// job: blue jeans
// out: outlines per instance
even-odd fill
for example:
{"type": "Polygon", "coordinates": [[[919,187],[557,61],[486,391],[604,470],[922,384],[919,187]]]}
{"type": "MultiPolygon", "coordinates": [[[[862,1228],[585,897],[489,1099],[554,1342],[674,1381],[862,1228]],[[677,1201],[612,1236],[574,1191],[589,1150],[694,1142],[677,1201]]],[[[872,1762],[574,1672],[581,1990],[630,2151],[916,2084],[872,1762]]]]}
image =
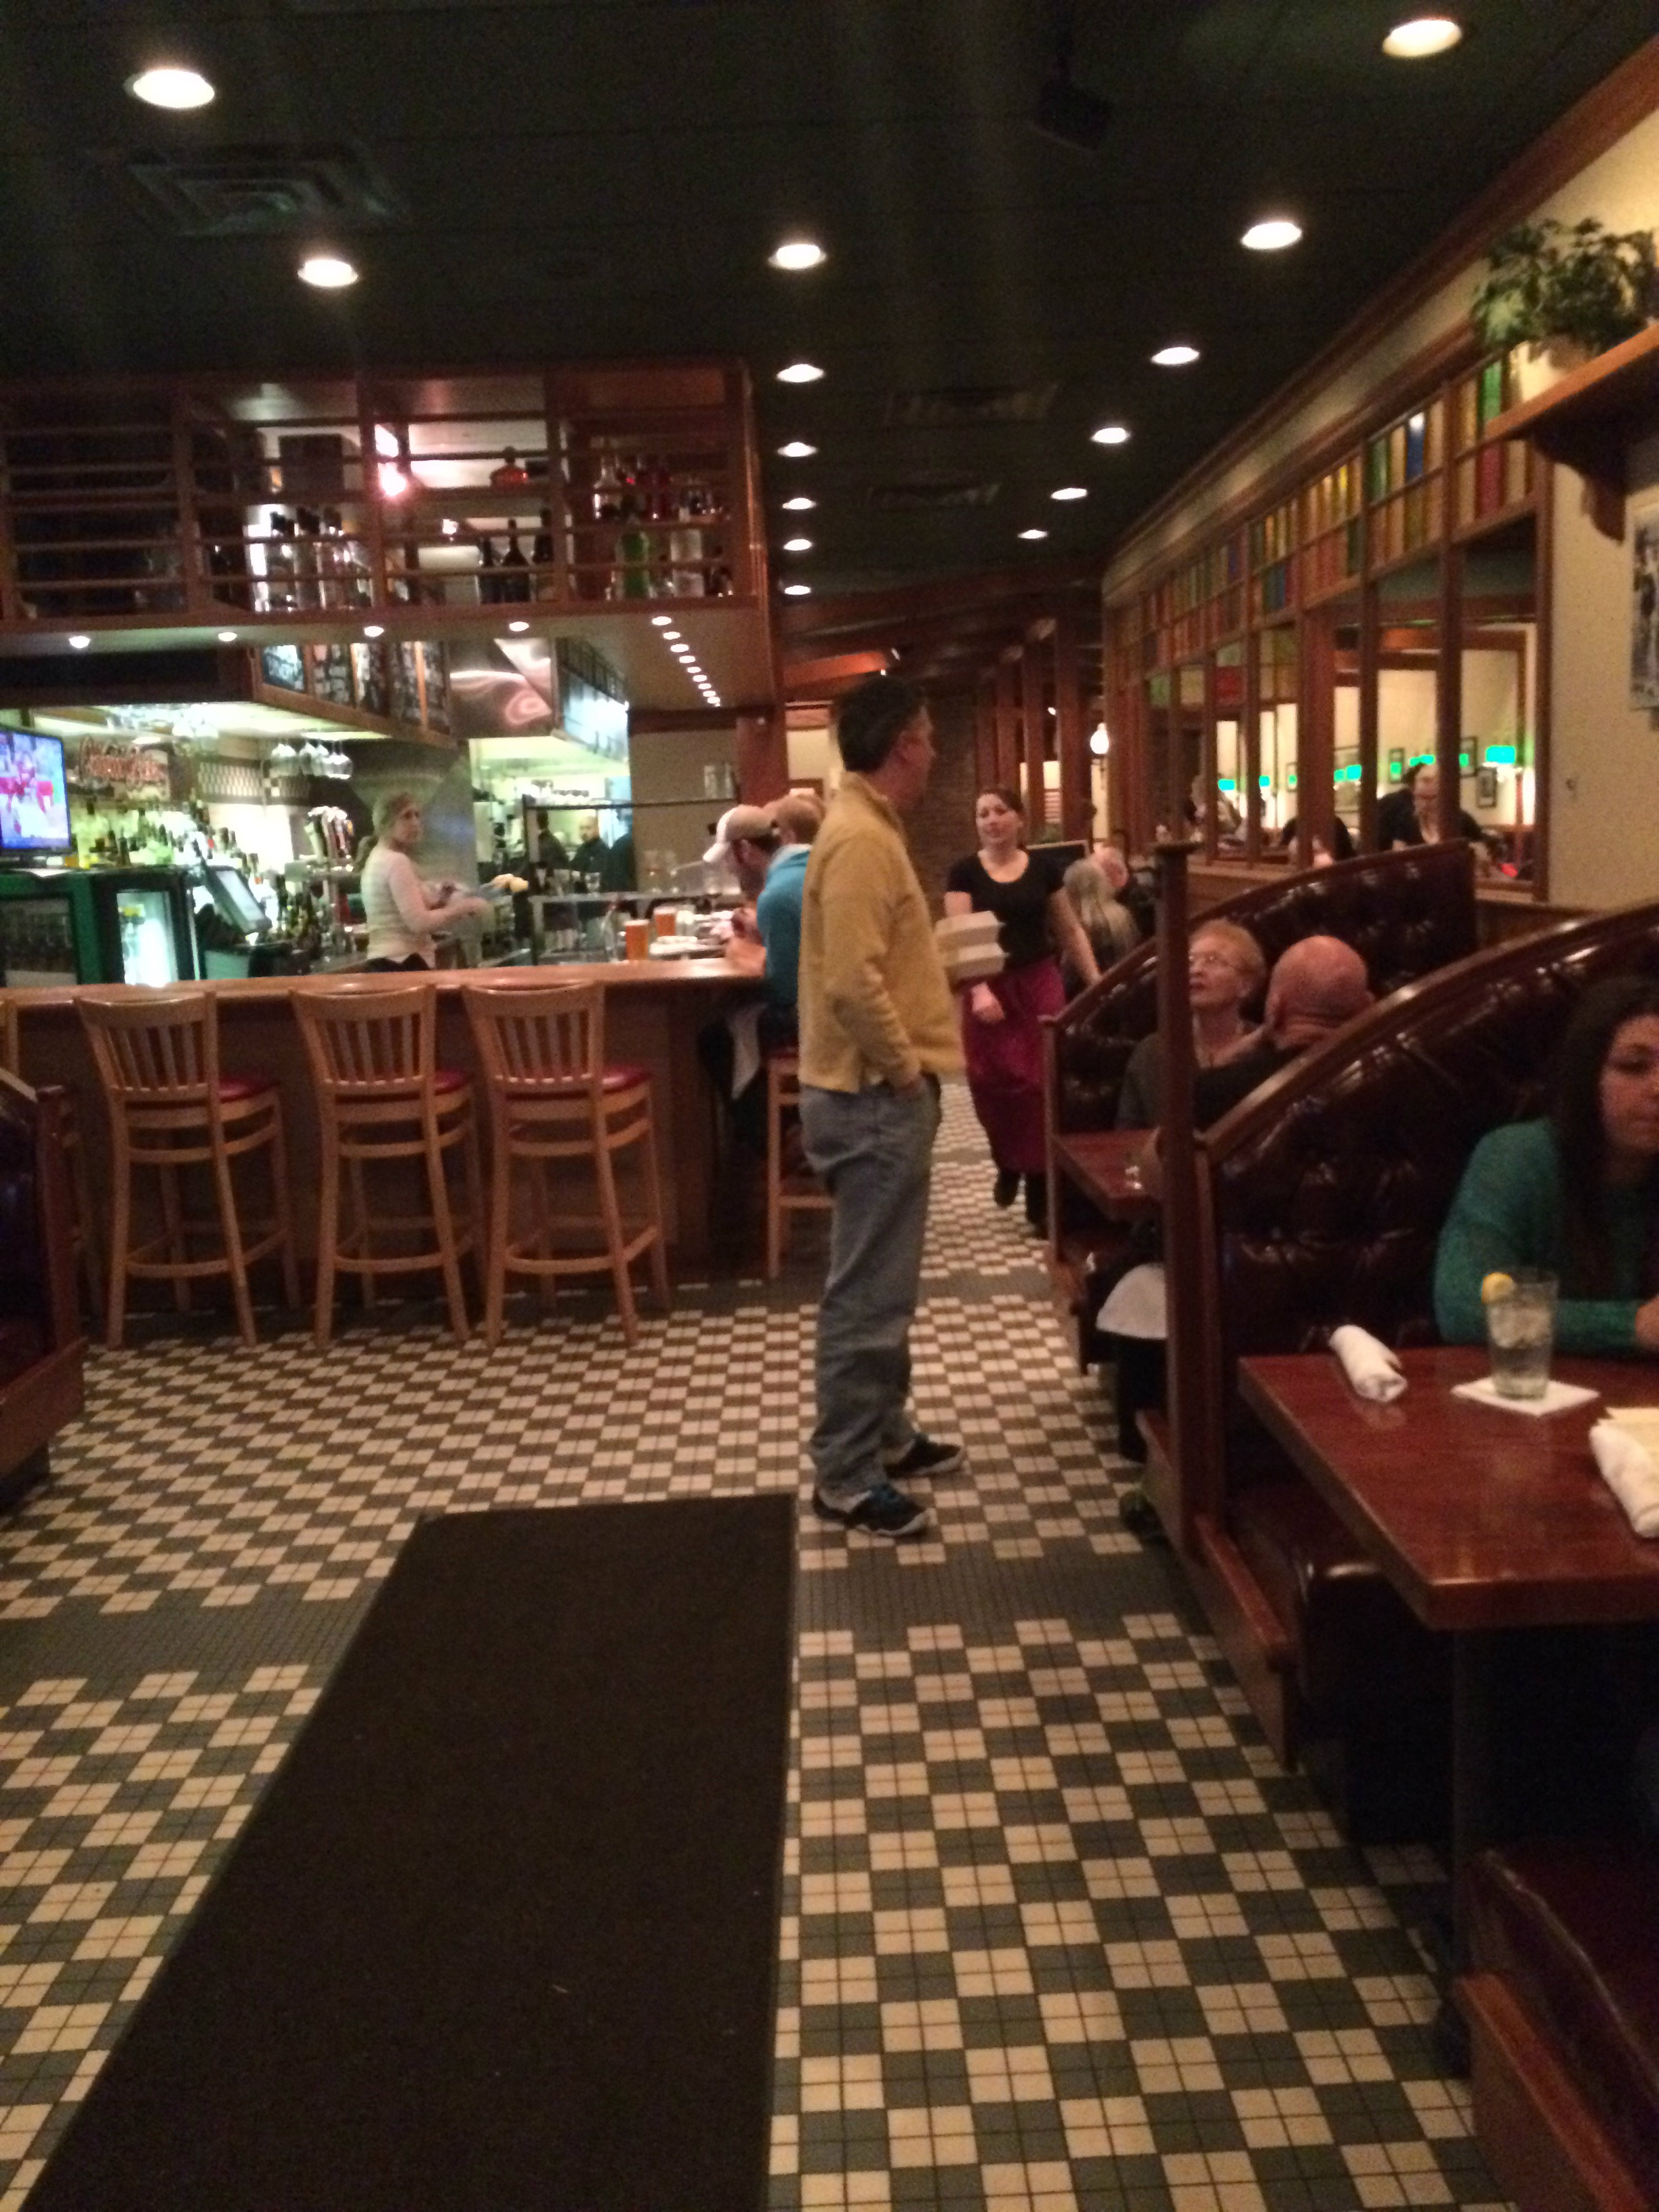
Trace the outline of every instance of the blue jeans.
{"type": "Polygon", "coordinates": [[[830,1263],[819,1310],[817,1346],[817,1425],[810,1445],[818,1492],[829,1504],[848,1506],[885,1479],[883,1459],[907,1449],[915,1431],[907,1410],[910,1376],[909,1332],[919,1294],[933,1142],[941,1120],[938,1083],[932,1078],[907,1097],[880,1084],[848,1093],[802,1085],[801,1125],[807,1158],[833,1199],[830,1263]]]}

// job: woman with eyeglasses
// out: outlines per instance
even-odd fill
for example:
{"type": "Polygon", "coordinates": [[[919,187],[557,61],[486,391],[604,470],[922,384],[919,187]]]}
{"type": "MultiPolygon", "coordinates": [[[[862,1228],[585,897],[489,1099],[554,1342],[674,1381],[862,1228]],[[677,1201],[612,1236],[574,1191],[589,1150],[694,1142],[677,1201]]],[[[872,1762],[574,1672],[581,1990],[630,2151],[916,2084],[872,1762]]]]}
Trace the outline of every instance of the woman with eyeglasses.
{"type": "MultiPolygon", "coordinates": [[[[1226,1065],[1249,1051],[1258,1039],[1258,1024],[1245,1018],[1244,1008],[1262,993],[1267,968],[1260,945],[1249,930],[1231,921],[1200,923],[1190,943],[1188,969],[1195,1063],[1199,1070],[1226,1065]]],[[[1157,1033],[1140,1040],[1131,1054],[1119,1099],[1116,1126],[1125,1128],[1155,1128],[1162,1120],[1162,1048],[1157,1033]]]]}

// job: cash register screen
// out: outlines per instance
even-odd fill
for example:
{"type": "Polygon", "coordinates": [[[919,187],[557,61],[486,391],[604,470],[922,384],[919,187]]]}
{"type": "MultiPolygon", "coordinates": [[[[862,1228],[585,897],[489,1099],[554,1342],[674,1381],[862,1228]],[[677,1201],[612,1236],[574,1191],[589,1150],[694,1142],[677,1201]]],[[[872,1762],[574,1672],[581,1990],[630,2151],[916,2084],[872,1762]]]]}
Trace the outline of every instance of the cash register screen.
{"type": "Polygon", "coordinates": [[[269,919],[239,868],[222,864],[210,864],[216,890],[216,900],[221,910],[246,933],[260,932],[268,927],[269,919]]]}

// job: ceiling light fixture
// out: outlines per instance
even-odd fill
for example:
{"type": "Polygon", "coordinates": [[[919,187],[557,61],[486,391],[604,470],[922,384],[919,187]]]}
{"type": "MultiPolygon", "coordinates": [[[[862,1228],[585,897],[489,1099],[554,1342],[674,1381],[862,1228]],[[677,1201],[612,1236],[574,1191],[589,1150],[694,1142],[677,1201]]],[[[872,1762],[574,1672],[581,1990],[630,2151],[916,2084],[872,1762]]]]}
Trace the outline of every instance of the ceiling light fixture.
{"type": "Polygon", "coordinates": [[[359,273],[353,264],[341,257],[331,254],[320,253],[308,256],[300,265],[297,272],[301,279],[314,288],[326,289],[345,289],[358,282],[359,273]]]}
{"type": "Polygon", "coordinates": [[[125,89],[134,97],[154,106],[179,111],[196,109],[210,104],[216,97],[215,86],[204,76],[193,69],[176,64],[163,64],[147,69],[127,80],[125,89]]]}
{"type": "Polygon", "coordinates": [[[458,534],[459,526],[458,520],[453,517],[443,517],[441,526],[442,535],[446,538],[453,538],[458,534]]]}
{"type": "Polygon", "coordinates": [[[1052,501],[1062,502],[1073,502],[1085,499],[1088,495],[1086,488],[1074,485],[1060,487],[1049,494],[1052,501]]]}
{"type": "Polygon", "coordinates": [[[785,512],[805,512],[816,508],[817,501],[809,495],[797,495],[783,501],[781,505],[785,512]]]}
{"type": "Polygon", "coordinates": [[[217,635],[219,642],[226,644],[238,642],[238,633],[233,629],[222,629],[217,635]]]}
{"type": "Polygon", "coordinates": [[[527,620],[517,619],[509,622],[507,625],[508,631],[513,634],[521,634],[528,631],[530,625],[527,620]]]}
{"type": "Polygon", "coordinates": [[[660,615],[651,617],[652,625],[662,629],[667,629],[671,623],[672,618],[665,615],[660,615]]]}
{"type": "Polygon", "coordinates": [[[90,635],[82,633],[70,634],[66,641],[70,648],[78,651],[83,651],[90,647],[92,641],[90,635]]]}
{"type": "MultiPolygon", "coordinates": [[[[664,627],[664,641],[672,644],[680,640],[682,634],[678,629],[672,627],[664,627]]],[[[672,618],[665,617],[653,619],[662,624],[667,624],[672,618]]]]}
{"type": "Polygon", "coordinates": [[[1152,364],[1165,367],[1184,367],[1197,362],[1200,357],[1199,349],[1185,343],[1174,343],[1163,347],[1151,356],[1152,364]]]}
{"type": "Polygon", "coordinates": [[[803,271],[820,266],[828,258],[824,249],[815,241],[803,238],[783,240],[768,258],[770,266],[787,271],[803,271]]]}
{"type": "Polygon", "coordinates": [[[1097,725],[1091,733],[1088,742],[1091,753],[1097,757],[1105,757],[1110,750],[1110,742],[1109,734],[1103,723],[1097,725]]]}
{"type": "Polygon", "coordinates": [[[791,384],[805,384],[820,380],[825,374],[821,367],[807,362],[798,362],[784,367],[777,374],[778,380],[791,384]]]}
{"type": "Polygon", "coordinates": [[[783,595],[795,597],[810,595],[811,588],[809,585],[800,582],[793,582],[782,586],[783,595]]]}
{"type": "Polygon", "coordinates": [[[1018,534],[1022,539],[1029,541],[1045,540],[1049,533],[1046,529],[1034,526],[1023,531],[1018,534]]]}
{"type": "Polygon", "coordinates": [[[1242,234],[1241,244],[1249,250],[1267,252],[1282,251],[1298,243],[1303,235],[1302,227],[1288,216],[1273,216],[1256,221],[1242,234]]]}
{"type": "Polygon", "coordinates": [[[784,541],[782,550],[787,553],[799,554],[812,550],[813,541],[809,538],[799,536],[784,541]]]}
{"type": "Polygon", "coordinates": [[[1429,58],[1450,50],[1461,42],[1464,33],[1457,21],[1447,16],[1431,15],[1407,19],[1396,25],[1382,40],[1382,51],[1392,58],[1408,60],[1429,58]]]}
{"type": "Polygon", "coordinates": [[[364,624],[363,629],[363,636],[368,640],[377,639],[384,635],[384,626],[378,624],[364,624]]]}
{"type": "Polygon", "coordinates": [[[780,457],[794,459],[813,457],[819,449],[805,441],[794,440],[785,444],[777,449],[780,457]]]}
{"type": "Polygon", "coordinates": [[[1127,442],[1131,435],[1129,429],[1120,423],[1109,423],[1100,427],[1091,434],[1091,441],[1107,447],[1117,447],[1127,442]]]}

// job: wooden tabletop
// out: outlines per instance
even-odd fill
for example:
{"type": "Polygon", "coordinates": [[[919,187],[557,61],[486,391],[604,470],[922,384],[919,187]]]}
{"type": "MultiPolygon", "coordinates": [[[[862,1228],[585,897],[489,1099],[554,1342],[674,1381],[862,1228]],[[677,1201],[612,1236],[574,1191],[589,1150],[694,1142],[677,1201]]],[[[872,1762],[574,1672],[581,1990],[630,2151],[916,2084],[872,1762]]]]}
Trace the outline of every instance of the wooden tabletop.
{"type": "Polygon", "coordinates": [[[1156,1218],[1160,1211],[1159,1203],[1142,1184],[1135,1162],[1150,1133],[1144,1129],[1113,1130],[1058,1133],[1054,1139],[1055,1168],[1065,1175],[1109,1218],[1125,1221],[1156,1218]]]}
{"type": "Polygon", "coordinates": [[[1260,1357],[1240,1361],[1241,1395],[1427,1626],[1453,1631],[1659,1619],[1659,1540],[1639,1540],[1595,1464],[1587,1434],[1607,1405],[1659,1405],[1659,1361],[1557,1358],[1553,1376],[1597,1390],[1597,1401],[1538,1419],[1454,1397],[1451,1386],[1489,1372],[1485,1350],[1469,1347],[1402,1352],[1408,1389],[1393,1405],[1377,1406],[1356,1397],[1333,1354],[1260,1357]]]}

